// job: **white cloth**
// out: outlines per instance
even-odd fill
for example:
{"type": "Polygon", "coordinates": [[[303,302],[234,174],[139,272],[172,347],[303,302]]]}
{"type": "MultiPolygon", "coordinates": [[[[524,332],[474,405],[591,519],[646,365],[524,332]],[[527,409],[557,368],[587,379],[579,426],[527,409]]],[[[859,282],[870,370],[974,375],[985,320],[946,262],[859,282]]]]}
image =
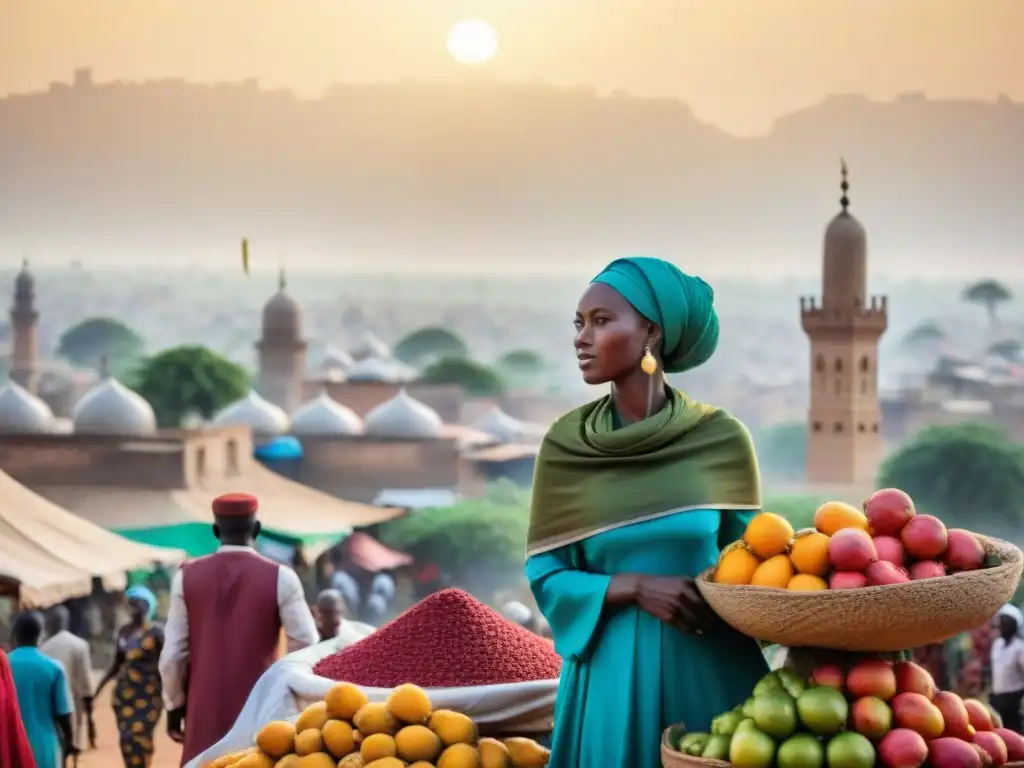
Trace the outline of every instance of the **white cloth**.
{"type": "Polygon", "coordinates": [[[72,721],[74,744],[79,747],[83,746],[81,739],[81,723],[84,712],[84,699],[93,697],[93,684],[91,670],[91,651],[87,641],[66,630],[62,630],[41,643],[40,649],[45,655],[61,663],[64,668],[72,698],[74,710],[72,721]]]}
{"type": "Polygon", "coordinates": [[[1024,615],[1020,609],[1013,605],[1008,603],[1001,607],[997,613],[997,616],[1007,616],[1014,619],[1020,629],[1024,624],[1024,615]]]}
{"type": "MultiPolygon", "coordinates": [[[[313,674],[312,669],[317,662],[348,644],[362,638],[356,637],[349,641],[339,637],[288,655],[279,661],[264,674],[255,686],[234,726],[222,740],[187,764],[184,768],[197,768],[225,754],[251,747],[257,733],[267,723],[274,720],[294,720],[305,707],[320,700],[335,682],[313,674]]],[[[551,717],[559,680],[546,680],[514,684],[448,689],[430,689],[428,693],[435,708],[456,710],[465,714],[481,724],[498,724],[515,720],[551,717]]],[[[371,701],[385,701],[391,689],[363,688],[371,701]]],[[[346,621],[342,628],[359,624],[346,621]]]]}
{"type": "Polygon", "coordinates": [[[1000,637],[993,642],[991,650],[992,690],[994,694],[1014,693],[1024,689],[1024,639],[1017,637],[1012,638],[1008,644],[1004,638],[1000,637]]]}
{"type": "MultiPolygon", "coordinates": [[[[185,683],[188,672],[189,646],[189,624],[183,586],[183,572],[179,570],[172,581],[170,610],[164,629],[164,644],[159,663],[165,707],[169,710],[179,709],[185,703],[185,683]]],[[[301,582],[297,574],[291,568],[281,565],[278,570],[277,593],[280,620],[287,637],[289,652],[315,644],[319,638],[317,626],[306,600],[301,582]]],[[[222,546],[216,552],[243,552],[258,556],[250,547],[222,546]]]]}

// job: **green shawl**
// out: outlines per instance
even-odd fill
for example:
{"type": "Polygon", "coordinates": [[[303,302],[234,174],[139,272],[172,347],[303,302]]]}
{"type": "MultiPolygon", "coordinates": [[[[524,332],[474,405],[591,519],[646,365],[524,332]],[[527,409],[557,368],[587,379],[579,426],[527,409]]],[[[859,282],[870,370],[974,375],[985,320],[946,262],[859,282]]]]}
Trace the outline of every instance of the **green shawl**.
{"type": "Polygon", "coordinates": [[[527,558],[626,525],[693,509],[756,510],[761,506],[759,473],[751,438],[743,424],[725,411],[694,402],[686,395],[669,387],[666,407],[647,419],[615,430],[612,401],[610,395],[571,411],[553,424],[543,441],[537,458],[527,545],[527,558]]]}

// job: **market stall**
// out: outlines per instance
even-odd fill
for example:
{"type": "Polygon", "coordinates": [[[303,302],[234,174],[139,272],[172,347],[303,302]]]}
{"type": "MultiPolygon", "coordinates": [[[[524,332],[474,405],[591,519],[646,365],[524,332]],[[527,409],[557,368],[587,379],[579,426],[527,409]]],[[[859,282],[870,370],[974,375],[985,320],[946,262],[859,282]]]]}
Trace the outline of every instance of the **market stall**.
{"type": "Polygon", "coordinates": [[[94,579],[99,579],[106,591],[124,590],[128,571],[150,567],[155,564],[174,565],[186,558],[182,550],[147,545],[131,541],[78,517],[16,482],[7,474],[0,472],[0,582],[5,583],[7,593],[16,593],[21,607],[43,608],[72,598],[90,595],[94,579]]]}
{"type": "MultiPolygon", "coordinates": [[[[441,718],[433,721],[422,711],[414,717],[376,713],[386,721],[379,732],[398,743],[404,727],[416,725],[434,733],[444,729],[445,713],[457,713],[462,722],[471,722],[473,727],[457,738],[440,734],[444,749],[503,749],[491,742],[532,750],[531,754],[547,754],[539,742],[550,731],[561,663],[548,642],[519,627],[460,590],[443,590],[428,597],[371,635],[335,653],[319,645],[291,655],[276,664],[276,674],[264,676],[255,687],[234,727],[221,741],[189,764],[187,768],[202,768],[220,758],[252,748],[268,723],[301,723],[306,712],[323,704],[341,684],[358,691],[368,705],[379,708],[391,702],[396,691],[415,687],[429,703],[428,710],[441,718]]],[[[327,742],[326,720],[342,720],[351,725],[365,719],[355,709],[344,716],[328,717],[317,725],[327,742]]],[[[337,760],[351,753],[322,747],[337,760]]],[[[364,725],[358,729],[364,739],[375,734],[364,725]]],[[[420,734],[429,745],[434,743],[430,735],[420,734]]],[[[359,754],[359,744],[348,746],[359,754]]],[[[382,739],[384,752],[390,742],[382,739]]]]}

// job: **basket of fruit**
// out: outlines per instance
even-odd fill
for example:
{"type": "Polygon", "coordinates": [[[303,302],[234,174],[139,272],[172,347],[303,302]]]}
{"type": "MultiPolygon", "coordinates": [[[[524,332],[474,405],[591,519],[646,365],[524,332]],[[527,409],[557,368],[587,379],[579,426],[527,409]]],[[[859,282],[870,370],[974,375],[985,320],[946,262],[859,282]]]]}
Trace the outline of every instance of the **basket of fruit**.
{"type": "Polygon", "coordinates": [[[1013,595],[1020,582],[1024,557],[1017,546],[960,529],[948,529],[934,516],[917,514],[909,495],[893,488],[875,492],[864,504],[864,512],[841,502],[827,502],[815,512],[814,528],[796,532],[786,519],[766,511],[752,518],[741,540],[724,548],[716,567],[701,575],[696,582],[706,601],[721,618],[744,635],[790,647],[813,647],[862,652],[886,652],[935,643],[985,624],[1013,595]]]}
{"type": "Polygon", "coordinates": [[[711,757],[702,757],[706,753],[727,756],[729,742],[727,738],[705,733],[687,733],[685,727],[681,724],[668,727],[663,734],[661,748],[661,757],[663,768],[731,768],[731,764],[724,760],[711,757]]]}
{"type": "Polygon", "coordinates": [[[986,766],[1012,766],[1024,758],[1024,736],[1003,728],[998,716],[979,700],[964,700],[952,692],[938,690],[929,672],[912,662],[893,663],[879,659],[865,659],[847,667],[825,664],[805,678],[786,668],[762,677],[745,703],[713,719],[710,733],[684,733],[681,727],[666,731],[661,747],[664,768],[739,766],[746,768],[954,768],[982,768],[986,766]]]}

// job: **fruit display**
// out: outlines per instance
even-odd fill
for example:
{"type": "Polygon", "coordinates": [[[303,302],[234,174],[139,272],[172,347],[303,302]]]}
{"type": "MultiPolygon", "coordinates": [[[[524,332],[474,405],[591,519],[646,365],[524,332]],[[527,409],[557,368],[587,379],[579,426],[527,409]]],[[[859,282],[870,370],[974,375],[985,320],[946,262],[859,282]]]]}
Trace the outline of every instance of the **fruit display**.
{"type": "Polygon", "coordinates": [[[938,578],[952,573],[973,571],[1000,564],[1000,560],[988,555],[978,535],[962,529],[949,529],[936,517],[916,513],[912,498],[903,491],[891,488],[876,491],[863,503],[863,511],[839,501],[826,502],[815,512],[813,528],[796,531],[785,518],[770,512],[761,512],[750,521],[742,538],[723,549],[713,575],[715,583],[804,591],[836,590],[900,584],[915,580],[938,578]]]}
{"type": "Polygon", "coordinates": [[[306,708],[295,721],[277,721],[266,724],[259,732],[251,749],[222,756],[206,764],[204,768],[384,768],[541,768],[548,764],[549,751],[532,739],[516,737],[503,739],[480,738],[477,724],[464,714],[449,710],[434,710],[428,693],[414,684],[397,685],[384,702],[372,702],[361,688],[350,683],[337,683],[329,689],[322,700],[306,708]]]}
{"type": "Polygon", "coordinates": [[[859,661],[846,670],[835,664],[822,665],[805,679],[787,668],[771,672],[760,680],[744,703],[714,719],[709,733],[681,733],[673,738],[668,746],[684,756],[729,762],[737,768],[984,768],[1002,766],[1024,760],[1024,736],[1003,728],[997,714],[979,700],[964,700],[952,692],[938,690],[929,672],[912,662],[892,662],[870,658],[859,661]]]}

